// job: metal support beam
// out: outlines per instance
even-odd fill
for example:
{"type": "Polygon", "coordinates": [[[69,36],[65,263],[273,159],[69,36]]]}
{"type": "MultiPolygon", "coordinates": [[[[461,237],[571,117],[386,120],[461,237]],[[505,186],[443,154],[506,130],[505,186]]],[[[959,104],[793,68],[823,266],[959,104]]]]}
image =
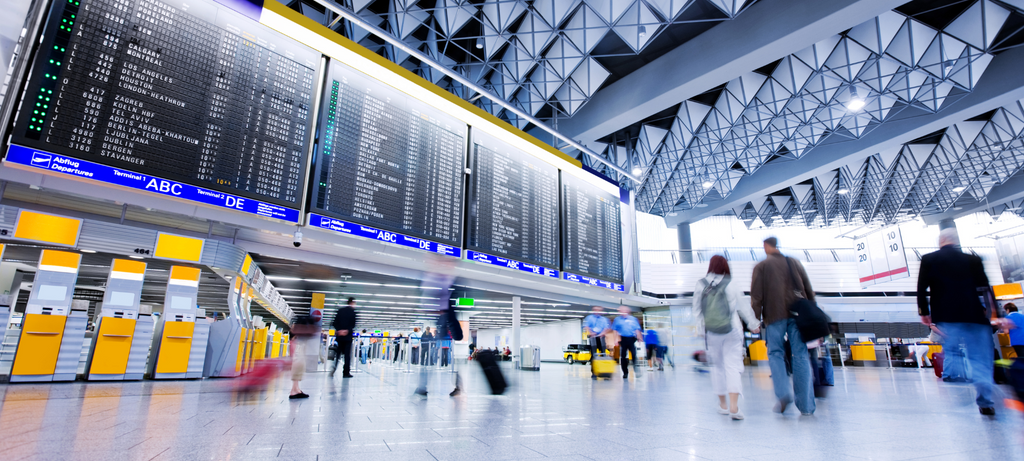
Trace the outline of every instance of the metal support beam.
{"type": "Polygon", "coordinates": [[[521,299],[519,296],[513,296],[512,301],[512,353],[513,369],[519,369],[521,364],[520,349],[520,341],[521,325],[520,327],[521,299]]]}
{"type": "Polygon", "coordinates": [[[627,76],[600,90],[571,118],[560,121],[560,132],[584,144],[589,143],[751,71],[803,49],[830,36],[860,24],[902,4],[906,0],[765,0],[753,5],[737,18],[724,22],[701,34],[627,76]]]}
{"type": "Polygon", "coordinates": [[[998,186],[993,187],[988,194],[986,202],[978,202],[967,206],[963,206],[958,210],[951,209],[944,213],[922,216],[922,221],[928,225],[940,224],[944,220],[952,219],[984,211],[991,207],[1024,198],[1024,176],[1017,174],[998,186]]]}
{"type": "MultiPolygon", "coordinates": [[[[854,161],[862,160],[884,150],[913,140],[1000,107],[1012,101],[1024,99],[1024,72],[1020,72],[1020,63],[1024,61],[1024,46],[1003,52],[994,58],[979,81],[974,91],[934,113],[912,108],[901,111],[895,119],[886,121],[859,139],[822,145],[815,148],[797,162],[776,162],[765,164],[753,174],[742,178],[729,196],[704,208],[695,208],[665,218],[667,225],[671,227],[683,222],[695,222],[706,217],[727,212],[750,201],[767,196],[781,189],[832,171],[854,161]]],[[[990,202],[996,203],[993,197],[990,202]]]]}

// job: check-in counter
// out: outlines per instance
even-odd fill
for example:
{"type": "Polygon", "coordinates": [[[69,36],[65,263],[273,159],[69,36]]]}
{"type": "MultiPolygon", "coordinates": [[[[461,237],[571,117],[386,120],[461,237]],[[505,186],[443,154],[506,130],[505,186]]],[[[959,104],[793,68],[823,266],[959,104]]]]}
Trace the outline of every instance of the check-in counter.
{"type": "Polygon", "coordinates": [[[76,379],[88,317],[87,312],[70,309],[81,260],[81,254],[47,249],[41,251],[40,261],[23,319],[21,332],[11,372],[10,382],[21,382],[72,381],[76,379]]]}
{"type": "Polygon", "coordinates": [[[192,354],[192,345],[196,319],[196,302],[201,271],[198,267],[172,266],[170,272],[165,298],[163,314],[157,325],[150,356],[149,371],[151,379],[182,379],[187,377],[189,361],[192,354]]]}
{"type": "Polygon", "coordinates": [[[280,330],[276,330],[273,334],[273,337],[270,348],[270,358],[278,358],[281,354],[282,338],[282,334],[280,330]]]}
{"type": "Polygon", "coordinates": [[[86,374],[87,380],[109,380],[142,379],[142,372],[128,374],[129,363],[145,363],[147,351],[135,347],[137,334],[145,335],[145,331],[149,330],[149,336],[144,336],[144,345],[151,341],[152,328],[139,325],[139,305],[146,267],[145,262],[122,259],[113,259],[109,273],[103,302],[100,307],[97,329],[91,345],[86,374]]]}

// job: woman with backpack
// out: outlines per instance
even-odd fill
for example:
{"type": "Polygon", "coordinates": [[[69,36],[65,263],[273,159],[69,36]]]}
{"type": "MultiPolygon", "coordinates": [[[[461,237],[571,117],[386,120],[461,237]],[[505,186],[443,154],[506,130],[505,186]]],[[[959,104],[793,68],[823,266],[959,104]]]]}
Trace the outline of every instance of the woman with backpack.
{"type": "Polygon", "coordinates": [[[750,305],[741,301],[741,291],[732,282],[729,266],[724,256],[716,255],[710,259],[708,275],[698,280],[694,292],[693,305],[697,319],[698,331],[706,331],[707,356],[711,366],[711,376],[713,389],[719,399],[719,414],[730,415],[733,420],[742,420],[743,416],[738,407],[738,400],[742,390],[741,376],[743,369],[743,322],[752,327],[750,331],[755,334],[759,332],[759,324],[750,305]]]}

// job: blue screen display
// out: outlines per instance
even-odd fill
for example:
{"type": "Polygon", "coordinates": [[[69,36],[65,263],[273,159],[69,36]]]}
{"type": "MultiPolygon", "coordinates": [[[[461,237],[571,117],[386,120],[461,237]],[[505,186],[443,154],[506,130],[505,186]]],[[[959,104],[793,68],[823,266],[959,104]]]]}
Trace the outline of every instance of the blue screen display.
{"type": "Polygon", "coordinates": [[[383,242],[390,243],[434,253],[457,257],[461,257],[461,249],[456,247],[380,229],[320,215],[312,212],[309,216],[309,226],[333,231],[339,233],[358,236],[383,242]]]}

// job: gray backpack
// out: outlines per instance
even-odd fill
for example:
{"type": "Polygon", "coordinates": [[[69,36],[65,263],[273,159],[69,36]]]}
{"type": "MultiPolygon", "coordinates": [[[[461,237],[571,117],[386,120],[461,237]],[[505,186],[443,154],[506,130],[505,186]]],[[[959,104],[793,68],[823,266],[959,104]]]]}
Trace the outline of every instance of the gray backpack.
{"type": "Polygon", "coordinates": [[[704,285],[700,307],[704,320],[705,329],[709,332],[719,334],[726,334],[732,331],[732,315],[729,303],[725,289],[731,279],[727,275],[721,282],[716,285],[712,285],[705,279],[700,279],[704,285]]]}

